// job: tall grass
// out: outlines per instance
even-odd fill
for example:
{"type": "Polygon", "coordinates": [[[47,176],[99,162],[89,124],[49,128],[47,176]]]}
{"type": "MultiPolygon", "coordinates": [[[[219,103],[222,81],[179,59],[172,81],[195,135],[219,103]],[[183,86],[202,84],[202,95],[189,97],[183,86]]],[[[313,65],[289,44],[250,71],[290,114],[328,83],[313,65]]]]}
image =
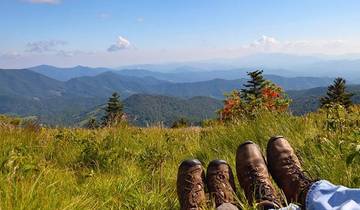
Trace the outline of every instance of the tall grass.
{"type": "MultiPolygon", "coordinates": [[[[324,129],[324,115],[314,114],[304,117],[296,117],[285,114],[281,115],[263,114],[261,118],[236,123],[232,125],[203,128],[190,128],[170,129],[158,127],[148,128],[140,128],[123,125],[117,127],[92,130],[82,129],[54,129],[46,128],[34,129],[5,125],[0,126],[0,209],[160,209],[179,209],[176,193],[176,183],[177,167],[183,159],[198,158],[205,167],[212,159],[225,159],[235,171],[235,153],[238,145],[247,140],[251,140],[259,144],[264,151],[269,138],[274,135],[284,135],[294,147],[301,158],[305,169],[315,178],[320,178],[351,187],[360,187],[360,153],[357,157],[356,146],[360,145],[360,129],[355,127],[339,131],[331,131],[324,129]]],[[[243,205],[248,208],[241,189],[237,183],[237,193],[243,205]]]]}

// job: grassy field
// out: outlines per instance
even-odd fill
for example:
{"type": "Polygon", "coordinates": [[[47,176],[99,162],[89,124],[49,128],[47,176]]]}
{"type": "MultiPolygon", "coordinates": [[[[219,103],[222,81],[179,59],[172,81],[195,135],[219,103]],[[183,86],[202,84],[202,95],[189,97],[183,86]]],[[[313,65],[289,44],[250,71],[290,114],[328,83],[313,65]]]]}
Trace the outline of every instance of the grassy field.
{"type": "MultiPolygon", "coordinates": [[[[93,130],[81,129],[60,129],[25,127],[21,128],[4,123],[0,124],[0,210],[13,209],[179,209],[176,193],[176,184],[177,167],[183,159],[196,158],[202,161],[205,167],[212,159],[227,159],[235,172],[235,153],[237,146],[246,140],[253,140],[265,151],[267,140],[274,135],[284,135],[296,149],[307,171],[315,178],[320,178],[351,187],[360,187],[360,134],[359,123],[360,117],[357,113],[349,125],[333,131],[324,128],[326,115],[314,114],[304,117],[296,117],[288,115],[263,114],[260,118],[231,125],[202,128],[192,128],[170,129],[157,127],[149,128],[140,128],[123,125],[116,127],[93,130]]],[[[241,202],[247,208],[242,191],[237,183],[237,193],[241,202]]]]}

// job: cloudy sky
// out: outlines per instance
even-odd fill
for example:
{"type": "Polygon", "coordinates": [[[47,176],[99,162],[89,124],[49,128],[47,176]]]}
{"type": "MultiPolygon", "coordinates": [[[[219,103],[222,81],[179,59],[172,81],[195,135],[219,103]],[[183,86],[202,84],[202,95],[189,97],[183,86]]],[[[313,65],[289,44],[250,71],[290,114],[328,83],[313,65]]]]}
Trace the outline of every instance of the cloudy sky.
{"type": "Polygon", "coordinates": [[[43,64],[62,66],[82,65],[115,67],[128,64],[149,63],[157,63],[218,58],[232,58],[262,52],[274,52],[298,54],[343,54],[360,53],[360,1],[356,0],[0,0],[0,68],[20,68],[43,64]]]}

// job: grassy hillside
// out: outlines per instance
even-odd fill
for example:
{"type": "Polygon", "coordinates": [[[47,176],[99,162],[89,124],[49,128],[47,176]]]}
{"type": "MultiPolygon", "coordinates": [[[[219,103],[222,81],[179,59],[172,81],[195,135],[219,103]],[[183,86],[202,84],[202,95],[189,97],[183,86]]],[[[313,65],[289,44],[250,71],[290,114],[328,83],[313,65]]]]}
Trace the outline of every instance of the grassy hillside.
{"type": "MultiPolygon", "coordinates": [[[[205,166],[214,158],[226,159],[235,170],[235,152],[238,145],[246,140],[250,139],[258,143],[263,150],[270,136],[281,134],[288,138],[300,156],[306,170],[315,178],[327,179],[334,183],[354,187],[360,187],[360,156],[356,149],[360,142],[360,133],[359,126],[350,127],[335,131],[324,130],[324,115],[314,114],[303,117],[263,114],[261,118],[251,121],[244,121],[234,125],[199,128],[169,129],[156,127],[150,128],[143,128],[124,126],[94,130],[78,129],[50,129],[24,125],[20,127],[11,126],[11,120],[1,120],[0,127],[0,209],[162,209],[179,209],[176,193],[176,184],[177,167],[182,160],[188,158],[198,158],[205,166]]],[[[240,200],[248,210],[243,194],[236,180],[240,200]]],[[[359,115],[354,115],[353,122],[360,121],[359,115]]]]}

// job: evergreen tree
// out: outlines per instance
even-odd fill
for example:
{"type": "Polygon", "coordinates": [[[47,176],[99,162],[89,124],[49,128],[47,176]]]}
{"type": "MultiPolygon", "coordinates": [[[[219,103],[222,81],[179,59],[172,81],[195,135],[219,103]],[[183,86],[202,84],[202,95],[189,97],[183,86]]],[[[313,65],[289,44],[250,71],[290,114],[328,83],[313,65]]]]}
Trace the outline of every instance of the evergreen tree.
{"type": "Polygon", "coordinates": [[[99,126],[95,118],[93,117],[89,119],[86,125],[86,128],[91,129],[95,129],[99,127],[99,126]]]}
{"type": "Polygon", "coordinates": [[[114,124],[120,121],[122,116],[123,116],[123,106],[119,99],[120,97],[118,93],[114,92],[110,98],[108,100],[107,107],[106,105],[105,112],[106,112],[104,117],[103,118],[103,125],[106,126],[113,124],[114,124]]]}
{"type": "Polygon", "coordinates": [[[333,83],[333,84],[328,87],[327,95],[324,97],[323,97],[320,99],[321,107],[323,107],[329,104],[333,103],[342,105],[346,108],[347,108],[352,105],[351,96],[352,98],[353,94],[347,92],[346,89],[346,80],[345,80],[342,78],[336,78],[333,83]]]}
{"type": "Polygon", "coordinates": [[[255,71],[246,73],[250,76],[251,79],[245,84],[243,85],[247,88],[246,89],[242,89],[241,91],[245,100],[257,99],[261,98],[262,94],[262,91],[266,84],[265,81],[266,81],[263,76],[262,73],[264,72],[261,70],[257,70],[255,71]]]}
{"type": "Polygon", "coordinates": [[[178,128],[189,127],[189,123],[188,120],[187,120],[184,118],[180,118],[180,119],[176,121],[172,124],[171,128],[178,128]]]}

